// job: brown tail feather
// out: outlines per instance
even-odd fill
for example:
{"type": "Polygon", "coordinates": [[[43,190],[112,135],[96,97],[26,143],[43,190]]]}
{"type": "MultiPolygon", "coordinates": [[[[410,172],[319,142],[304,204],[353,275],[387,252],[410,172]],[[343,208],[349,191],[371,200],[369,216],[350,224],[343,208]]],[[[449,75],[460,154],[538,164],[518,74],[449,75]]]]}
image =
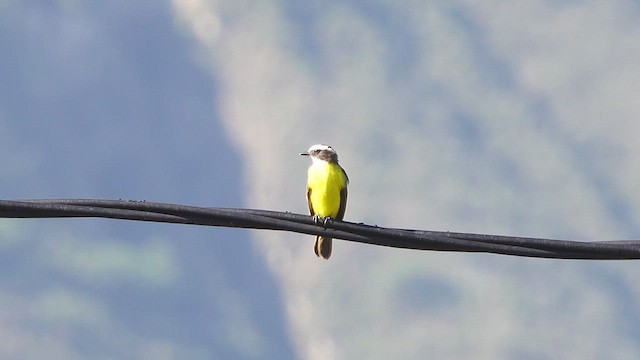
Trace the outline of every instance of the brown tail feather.
{"type": "Polygon", "coordinates": [[[332,249],[332,238],[324,236],[317,236],[316,241],[314,246],[314,250],[316,255],[325,259],[329,259],[331,255],[332,249]]]}

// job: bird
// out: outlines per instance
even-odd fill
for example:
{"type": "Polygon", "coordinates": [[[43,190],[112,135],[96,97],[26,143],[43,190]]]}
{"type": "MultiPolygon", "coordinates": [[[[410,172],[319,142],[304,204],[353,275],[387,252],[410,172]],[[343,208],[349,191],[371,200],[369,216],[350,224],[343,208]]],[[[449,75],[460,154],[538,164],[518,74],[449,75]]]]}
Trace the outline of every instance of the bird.
{"type": "MultiPolygon", "coordinates": [[[[317,144],[310,147],[307,152],[300,153],[300,155],[310,157],[312,161],[312,165],[308,168],[306,192],[307,201],[310,214],[318,224],[321,220],[326,225],[327,222],[333,220],[342,220],[345,213],[347,201],[347,188],[349,181],[348,177],[344,169],[339,165],[337,152],[330,146],[322,144],[317,144]]],[[[332,252],[332,237],[318,235],[315,242],[314,249],[316,255],[328,260],[332,252]]]]}

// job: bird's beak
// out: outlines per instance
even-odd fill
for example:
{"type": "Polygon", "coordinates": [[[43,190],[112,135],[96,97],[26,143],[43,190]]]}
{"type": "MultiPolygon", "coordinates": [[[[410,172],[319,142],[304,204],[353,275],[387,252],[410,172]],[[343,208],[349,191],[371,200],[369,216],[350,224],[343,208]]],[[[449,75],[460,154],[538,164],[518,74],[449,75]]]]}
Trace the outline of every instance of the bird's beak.
{"type": "Polygon", "coordinates": [[[309,156],[309,153],[304,152],[299,154],[302,156],[309,156]]]}

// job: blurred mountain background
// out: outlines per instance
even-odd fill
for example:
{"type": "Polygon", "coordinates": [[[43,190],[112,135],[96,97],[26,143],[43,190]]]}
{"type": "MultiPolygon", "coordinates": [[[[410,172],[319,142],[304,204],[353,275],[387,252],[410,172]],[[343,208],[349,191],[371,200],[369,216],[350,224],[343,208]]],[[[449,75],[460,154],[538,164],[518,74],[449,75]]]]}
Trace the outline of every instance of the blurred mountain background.
{"type": "MultiPolygon", "coordinates": [[[[3,0],[0,4],[0,186],[2,198],[96,198],[144,200],[219,207],[251,207],[305,213],[304,186],[308,160],[296,155],[317,142],[336,148],[352,182],[346,220],[396,227],[584,240],[640,239],[640,219],[638,117],[640,113],[640,4],[622,1],[598,2],[345,1],[145,0],[101,2],[3,0]]],[[[527,259],[492,255],[414,252],[336,241],[331,261],[316,259],[311,236],[230,229],[85,219],[79,220],[0,220],[0,357],[18,359],[387,359],[391,358],[558,359],[636,359],[640,354],[640,288],[636,262],[598,262],[527,259]]]]}

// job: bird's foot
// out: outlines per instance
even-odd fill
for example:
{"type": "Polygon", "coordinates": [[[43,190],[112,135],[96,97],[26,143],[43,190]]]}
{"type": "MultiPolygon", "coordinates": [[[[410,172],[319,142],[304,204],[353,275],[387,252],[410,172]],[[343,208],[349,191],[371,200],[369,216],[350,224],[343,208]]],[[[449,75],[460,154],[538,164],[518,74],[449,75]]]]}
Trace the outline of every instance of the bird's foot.
{"type": "Polygon", "coordinates": [[[317,215],[313,215],[312,219],[316,225],[320,225],[321,223],[326,229],[326,225],[334,220],[333,218],[329,216],[323,218],[317,215]]]}

